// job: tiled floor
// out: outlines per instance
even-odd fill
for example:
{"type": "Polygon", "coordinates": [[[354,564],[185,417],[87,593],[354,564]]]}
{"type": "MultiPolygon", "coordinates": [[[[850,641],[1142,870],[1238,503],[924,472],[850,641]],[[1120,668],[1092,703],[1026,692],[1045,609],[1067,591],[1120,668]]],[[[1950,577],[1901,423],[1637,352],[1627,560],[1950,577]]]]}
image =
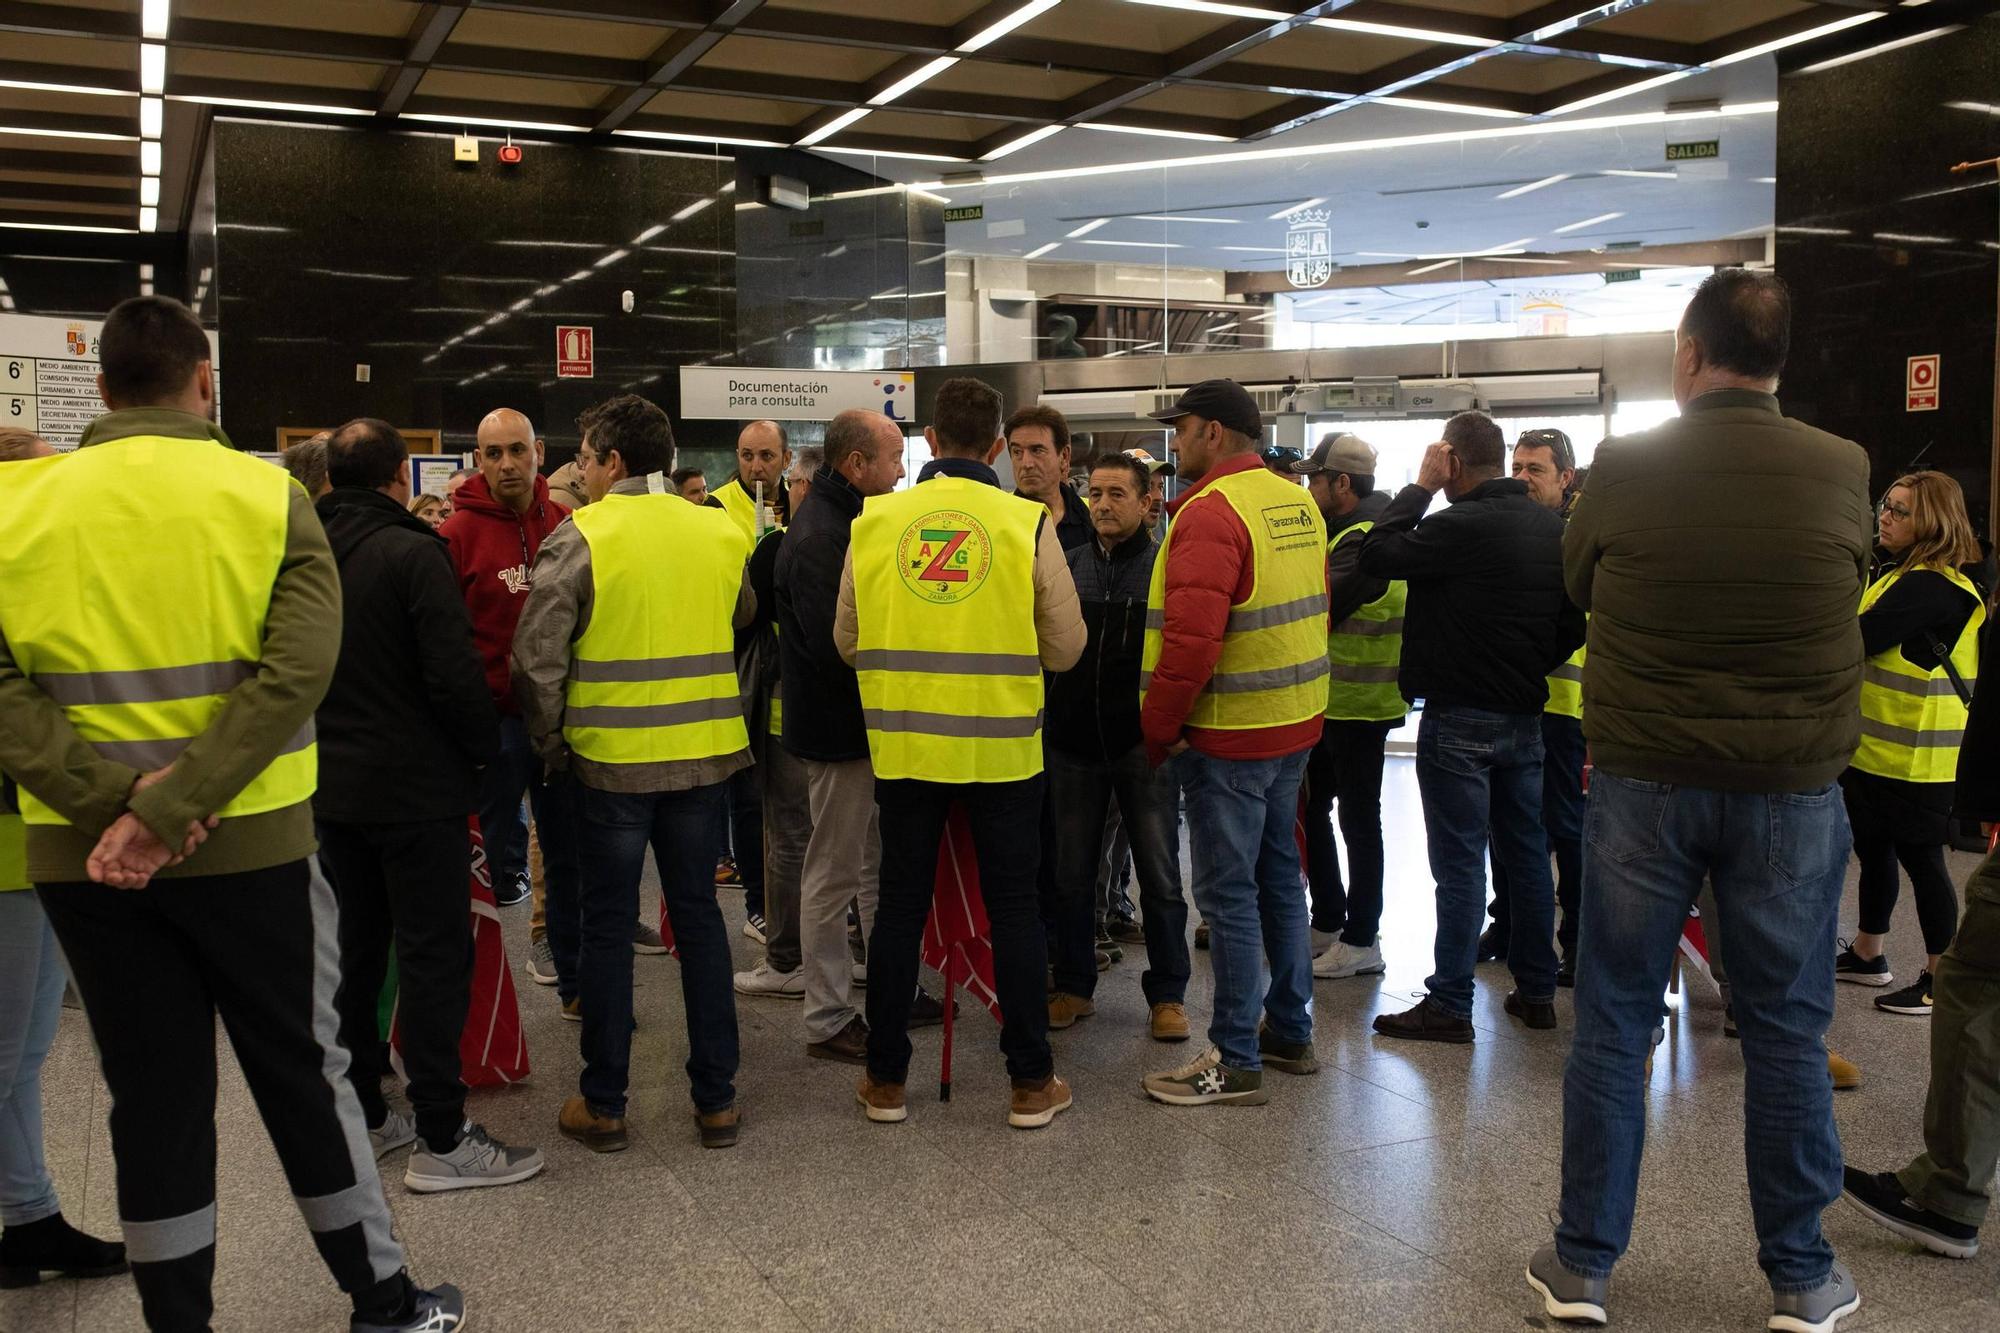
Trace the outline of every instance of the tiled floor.
{"type": "MultiPolygon", "coordinates": [[[[1043,1132],[1011,1131],[1004,1122],[1005,1082],[988,1020],[974,1013],[962,1024],[954,1100],[942,1105],[918,1078],[906,1125],[869,1125],[852,1098],[853,1070],[806,1058],[795,1002],[742,1000],[744,1140],[729,1153],[697,1148],[686,1099],[675,962],[640,957],[632,1150],[599,1158],[557,1137],[554,1112],[576,1076],[576,1028],[558,1021],[551,990],[521,986],[536,1074],[527,1085],[475,1097],[473,1113],[503,1138],[543,1145],[551,1165],[534,1183],[455,1196],[410,1196],[394,1170],[386,1189],[420,1281],[454,1280],[468,1291],[475,1330],[1189,1328],[1508,1330],[1548,1327],[1520,1273],[1557,1197],[1561,1069],[1570,1015],[1556,1034],[1527,1033],[1500,1014],[1506,971],[1483,967],[1473,1048],[1412,1048],[1373,1037],[1367,1019],[1407,1003],[1429,969],[1431,899],[1410,761],[1390,761],[1387,804],[1392,849],[1387,977],[1319,984],[1315,1034],[1324,1070],[1304,1080],[1278,1074],[1265,1108],[1179,1110],[1147,1102],[1137,1079],[1194,1051],[1150,1043],[1132,957],[1103,978],[1096,1016],[1053,1039],[1077,1105],[1043,1132]]],[[[1769,1305],[1754,1253],[1741,1150],[1742,1065],[1712,993],[1679,1002],[1651,1084],[1648,1152],[1634,1242],[1613,1283],[1614,1328],[1629,1330],[1761,1329],[1769,1305]]],[[[345,1303],[321,1271],[240,1079],[224,1053],[217,1330],[344,1329],[345,1303]]],[[[1866,1304],[1845,1328],[1932,1333],[2000,1329],[2000,1258],[1955,1263],[1930,1257],[1835,1206],[1827,1230],[1860,1281],[1866,1304]]],[[[1925,1020],[1880,1016],[1862,989],[1842,986],[1833,1043],[1864,1065],[1866,1084],[1835,1102],[1850,1159],[1886,1169],[1916,1149],[1927,1066],[1925,1020]]],[[[117,1229],[105,1101],[80,1015],[67,1011],[47,1075],[50,1160],[72,1216],[102,1233],[117,1229]]],[[[123,1279],[0,1293],[0,1331],[120,1333],[140,1327],[133,1288],[123,1279]]],[[[1899,972],[1921,966],[1907,895],[1890,952],[1899,972]]],[[[1198,953],[1191,1006],[1200,1025],[1208,1005],[1206,955],[1198,953]]],[[[936,1029],[918,1035],[918,1070],[938,1057],[936,1029]]],[[[507,912],[517,955],[526,930],[526,907],[507,912]]],[[[725,912],[740,922],[741,897],[725,892],[725,912]]],[[[1975,858],[1953,856],[1961,884],[1975,858]]],[[[757,955],[739,936],[740,966],[757,955]]]]}

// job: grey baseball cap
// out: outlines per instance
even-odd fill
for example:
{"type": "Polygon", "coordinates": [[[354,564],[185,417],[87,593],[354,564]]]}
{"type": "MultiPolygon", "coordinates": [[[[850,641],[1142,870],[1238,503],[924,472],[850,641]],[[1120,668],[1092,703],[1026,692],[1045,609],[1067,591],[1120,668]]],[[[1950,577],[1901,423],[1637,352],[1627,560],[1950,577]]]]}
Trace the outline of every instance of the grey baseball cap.
{"type": "Polygon", "coordinates": [[[1348,433],[1329,434],[1308,457],[1291,465],[1291,472],[1302,475],[1345,473],[1356,476],[1374,476],[1379,458],[1377,450],[1355,435],[1348,433]]]}

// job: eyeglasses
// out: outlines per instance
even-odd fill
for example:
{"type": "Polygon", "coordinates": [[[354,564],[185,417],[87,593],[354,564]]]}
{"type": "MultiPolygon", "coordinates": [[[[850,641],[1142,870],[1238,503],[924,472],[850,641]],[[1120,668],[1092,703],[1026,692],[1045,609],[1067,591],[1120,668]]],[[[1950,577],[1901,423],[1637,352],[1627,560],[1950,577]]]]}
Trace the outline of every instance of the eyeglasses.
{"type": "Polygon", "coordinates": [[[1884,500],[1878,505],[1878,513],[1882,514],[1891,515],[1899,519],[1907,520],[1913,515],[1911,510],[1884,500]]]}

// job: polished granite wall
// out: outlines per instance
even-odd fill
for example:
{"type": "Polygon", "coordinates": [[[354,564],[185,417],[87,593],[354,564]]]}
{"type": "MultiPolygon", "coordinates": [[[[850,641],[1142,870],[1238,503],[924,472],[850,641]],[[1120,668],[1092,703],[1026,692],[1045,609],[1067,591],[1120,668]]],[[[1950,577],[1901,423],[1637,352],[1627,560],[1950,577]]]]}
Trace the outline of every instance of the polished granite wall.
{"type": "Polygon", "coordinates": [[[736,350],[734,163],[728,157],[528,142],[520,165],[501,166],[489,131],[475,166],[453,163],[451,136],[217,119],[214,125],[215,287],[226,379],[224,425],[242,448],[271,449],[279,426],[327,427],[358,415],[379,416],[401,427],[442,429],[447,449],[470,448],[480,416],[499,405],[527,412],[559,456],[575,446],[574,418],[591,403],[623,391],[643,392],[674,416],[680,440],[694,450],[733,442],[732,425],[679,420],[678,366],[736,350]],[[587,325],[595,331],[595,377],[558,378],[556,361],[558,325],[587,325]],[[635,294],[632,313],[620,310],[625,290],[635,294]]]}
{"type": "Polygon", "coordinates": [[[1877,494],[1912,465],[1947,471],[1960,481],[1981,532],[1991,534],[1987,512],[1994,443],[1996,292],[2000,292],[2000,194],[1992,167],[1976,175],[1951,175],[1954,163],[1993,157],[2000,143],[2000,19],[1988,19],[1954,33],[1815,74],[1796,74],[1781,79],[1777,128],[1777,270],[1790,284],[1795,304],[1791,360],[1781,392],[1788,412],[1862,443],[1870,452],[1877,494]],[[1942,356],[1939,411],[1906,411],[1906,358],[1934,353],[1942,356]]]}

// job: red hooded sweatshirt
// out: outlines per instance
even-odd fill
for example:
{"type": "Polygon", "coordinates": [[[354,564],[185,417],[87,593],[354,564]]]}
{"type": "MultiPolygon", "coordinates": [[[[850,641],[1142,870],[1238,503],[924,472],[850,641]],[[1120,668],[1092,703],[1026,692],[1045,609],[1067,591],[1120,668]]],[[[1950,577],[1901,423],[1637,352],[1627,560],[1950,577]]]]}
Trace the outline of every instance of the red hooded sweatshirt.
{"type": "Polygon", "coordinates": [[[529,591],[530,573],[544,538],[567,517],[567,511],[550,500],[545,478],[535,476],[533,502],[522,516],[493,499],[483,475],[467,479],[454,498],[455,511],[439,530],[447,542],[471,616],[475,642],[494,701],[502,715],[517,715],[508,662],[515,630],[529,591]]]}

